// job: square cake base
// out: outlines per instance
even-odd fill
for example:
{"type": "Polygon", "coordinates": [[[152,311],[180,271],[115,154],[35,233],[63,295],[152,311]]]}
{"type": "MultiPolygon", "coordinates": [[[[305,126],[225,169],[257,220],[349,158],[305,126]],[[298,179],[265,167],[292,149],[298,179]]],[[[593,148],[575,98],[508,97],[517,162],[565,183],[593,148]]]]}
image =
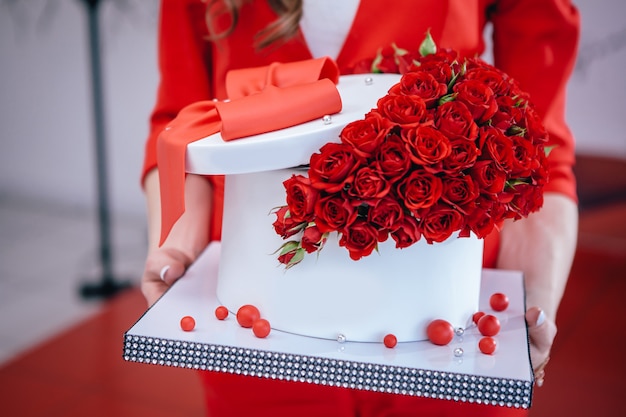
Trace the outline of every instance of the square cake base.
{"type": "Polygon", "coordinates": [[[124,334],[124,359],[133,362],[239,374],[251,376],[407,395],[471,402],[514,408],[527,408],[532,404],[533,374],[530,362],[527,330],[524,317],[525,307],[523,277],[521,272],[485,269],[482,275],[480,307],[485,313],[497,315],[501,323],[501,332],[495,336],[498,346],[494,355],[483,355],[477,347],[481,336],[475,326],[468,327],[447,346],[437,346],[427,341],[400,343],[390,350],[381,343],[342,342],[301,336],[273,330],[267,338],[256,338],[251,330],[239,326],[233,313],[223,322],[215,318],[214,311],[220,304],[216,296],[216,280],[220,249],[219,242],[210,245],[183,277],[124,334]],[[492,312],[488,302],[490,295],[496,292],[505,293],[511,302],[505,312],[492,312]],[[194,331],[186,332],[180,328],[180,319],[188,315],[194,317],[196,324],[194,331]]]}

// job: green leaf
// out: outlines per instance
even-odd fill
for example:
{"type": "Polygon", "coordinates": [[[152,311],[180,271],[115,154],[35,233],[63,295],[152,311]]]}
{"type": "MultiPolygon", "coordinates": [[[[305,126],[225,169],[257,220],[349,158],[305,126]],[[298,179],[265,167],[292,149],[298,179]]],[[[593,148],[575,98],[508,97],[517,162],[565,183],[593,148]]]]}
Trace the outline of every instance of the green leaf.
{"type": "Polygon", "coordinates": [[[392,43],[392,47],[394,50],[395,57],[396,56],[402,56],[407,54],[408,52],[408,50],[401,48],[400,48],[394,43],[392,43]]]}
{"type": "Polygon", "coordinates": [[[441,97],[438,101],[438,105],[441,105],[445,103],[450,102],[455,100],[457,96],[457,93],[452,93],[441,97]]]}
{"type": "Polygon", "coordinates": [[[544,149],[545,156],[549,156],[549,155],[553,149],[557,147],[557,145],[551,145],[549,146],[545,146],[544,149]]]}
{"type": "Polygon", "coordinates": [[[507,131],[507,135],[512,136],[518,136],[523,137],[526,135],[527,129],[517,125],[511,125],[507,131]]]}
{"type": "Polygon", "coordinates": [[[280,251],[280,255],[283,255],[298,249],[298,248],[300,244],[298,241],[292,241],[294,240],[284,243],[276,252],[280,251]]]}
{"type": "Polygon", "coordinates": [[[427,30],[425,38],[420,45],[419,50],[420,56],[424,56],[436,53],[437,49],[436,45],[433,39],[430,34],[430,30],[427,30]]]}
{"type": "Polygon", "coordinates": [[[459,77],[460,73],[456,73],[453,71],[451,79],[447,86],[448,91],[451,91],[452,89],[452,88],[456,82],[457,78],[459,77]]]}
{"type": "Polygon", "coordinates": [[[378,66],[382,61],[383,57],[382,56],[382,49],[379,49],[376,56],[373,61],[371,65],[371,72],[374,73],[382,73],[382,72],[379,68],[378,70],[378,66]]]}
{"type": "Polygon", "coordinates": [[[506,182],[506,186],[511,188],[515,188],[518,185],[525,184],[529,184],[530,182],[530,180],[526,178],[519,178],[515,179],[511,179],[506,182]]]}

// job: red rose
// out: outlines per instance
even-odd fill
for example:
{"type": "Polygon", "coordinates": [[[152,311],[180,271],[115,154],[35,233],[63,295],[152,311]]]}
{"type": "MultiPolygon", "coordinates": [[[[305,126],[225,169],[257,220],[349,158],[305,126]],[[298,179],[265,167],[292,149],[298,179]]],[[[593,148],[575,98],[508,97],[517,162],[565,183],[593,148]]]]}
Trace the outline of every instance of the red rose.
{"type": "Polygon", "coordinates": [[[385,196],[390,191],[390,184],[376,171],[370,167],[364,166],[357,170],[354,175],[354,179],[351,185],[346,192],[348,196],[350,196],[362,202],[366,202],[370,203],[385,196]]]}
{"type": "Polygon", "coordinates": [[[492,90],[496,96],[503,96],[507,95],[510,87],[507,77],[500,71],[493,67],[477,67],[467,71],[463,78],[467,80],[475,80],[481,82],[492,90]]]}
{"type": "Polygon", "coordinates": [[[368,256],[377,248],[378,240],[378,231],[366,221],[358,218],[350,227],[344,230],[339,241],[339,245],[346,248],[349,252],[351,259],[358,260],[364,256],[368,256]]]}
{"type": "Polygon", "coordinates": [[[537,149],[531,142],[530,140],[519,136],[513,136],[509,138],[513,144],[513,168],[510,173],[510,176],[514,178],[526,177],[530,177],[533,171],[543,164],[543,160],[545,156],[542,148],[537,149]]]}
{"type": "Polygon", "coordinates": [[[323,190],[330,193],[340,191],[348,181],[350,181],[358,162],[351,146],[345,144],[327,143],[320,149],[320,153],[313,154],[310,159],[310,166],[308,172],[311,183],[316,189],[323,190]]]}
{"type": "Polygon", "coordinates": [[[520,184],[515,187],[513,199],[509,205],[515,214],[515,219],[519,219],[523,217],[526,217],[531,213],[541,208],[543,204],[543,187],[537,187],[526,184],[520,184]]]}
{"type": "Polygon", "coordinates": [[[401,133],[402,137],[406,143],[410,158],[414,163],[425,167],[439,163],[450,154],[451,148],[449,139],[439,131],[429,126],[421,126],[414,129],[403,129],[401,133]]]}
{"type": "Polygon", "coordinates": [[[400,227],[404,216],[403,209],[401,205],[397,202],[396,198],[388,196],[376,202],[374,206],[370,207],[368,214],[368,219],[370,223],[388,231],[393,231],[400,227]]]}
{"type": "Polygon", "coordinates": [[[372,64],[372,72],[377,73],[398,73],[399,71],[398,65],[396,62],[396,51],[393,47],[389,46],[388,47],[382,48],[377,55],[372,64]]]}
{"type": "Polygon", "coordinates": [[[288,241],[283,244],[279,250],[278,262],[285,265],[287,269],[297,264],[303,260],[305,253],[304,249],[301,248],[298,242],[294,241],[288,241]]]}
{"type": "Polygon", "coordinates": [[[530,177],[532,180],[531,184],[535,186],[544,186],[548,182],[549,176],[548,167],[549,165],[548,158],[543,148],[539,148],[537,154],[537,166],[533,170],[530,177]]]}
{"type": "Polygon", "coordinates": [[[396,243],[395,247],[399,249],[405,248],[410,246],[420,240],[421,234],[418,222],[414,217],[410,216],[404,216],[400,222],[398,227],[391,233],[391,237],[396,243]]]}
{"type": "Polygon", "coordinates": [[[450,155],[442,161],[442,172],[449,174],[453,174],[461,172],[473,166],[476,161],[479,154],[479,151],[475,143],[464,139],[457,139],[452,141],[451,142],[451,148],[450,155]]]}
{"type": "Polygon", "coordinates": [[[294,258],[298,252],[297,250],[293,250],[280,255],[279,254],[278,260],[281,264],[288,265],[290,265],[294,258]]]}
{"type": "Polygon", "coordinates": [[[425,72],[409,72],[402,77],[399,83],[392,87],[389,91],[390,94],[395,95],[414,95],[423,99],[428,109],[436,106],[439,99],[441,97],[447,93],[447,88],[446,84],[437,81],[432,75],[425,72]]]}
{"type": "Polygon", "coordinates": [[[525,117],[524,119],[527,132],[527,137],[535,144],[548,142],[548,133],[543,124],[539,116],[533,108],[527,105],[524,112],[525,117]]]}
{"type": "Polygon", "coordinates": [[[445,205],[436,205],[427,210],[423,211],[421,216],[422,234],[428,243],[438,242],[442,242],[449,238],[454,232],[460,230],[463,226],[463,217],[459,211],[445,205]]]}
{"type": "Polygon", "coordinates": [[[287,195],[286,199],[292,221],[298,223],[312,220],[315,203],[319,193],[316,189],[311,186],[311,180],[308,178],[301,175],[291,175],[293,176],[283,182],[287,195]]]}
{"type": "Polygon", "coordinates": [[[470,176],[464,175],[465,176],[450,177],[443,179],[443,190],[441,200],[456,208],[461,212],[466,213],[474,208],[474,201],[479,193],[478,188],[470,176]]]}
{"type": "Polygon", "coordinates": [[[415,67],[416,63],[418,63],[421,56],[418,51],[406,51],[406,53],[397,56],[398,66],[399,73],[403,75],[408,72],[415,71],[415,67]]]}
{"type": "Polygon", "coordinates": [[[451,49],[439,48],[435,54],[429,54],[419,58],[420,66],[417,66],[418,71],[421,67],[421,65],[437,65],[446,64],[453,65],[453,69],[455,73],[460,73],[460,64],[458,63],[459,55],[457,51],[451,49]]]}
{"type": "Polygon", "coordinates": [[[511,170],[515,163],[514,147],[512,140],[508,137],[499,129],[491,127],[483,127],[480,131],[480,137],[479,142],[482,143],[483,155],[482,159],[487,156],[496,163],[499,168],[507,172],[511,170]]]}
{"type": "Polygon", "coordinates": [[[374,156],[374,160],[373,165],[375,169],[388,179],[393,180],[402,176],[408,171],[411,161],[405,148],[405,144],[400,137],[394,134],[390,134],[380,146],[374,156]]]}
{"type": "Polygon", "coordinates": [[[451,139],[461,138],[472,141],[475,140],[478,134],[478,127],[466,105],[458,101],[451,101],[442,104],[437,109],[435,119],[435,124],[440,131],[451,139]]]}
{"type": "Polygon", "coordinates": [[[490,215],[490,211],[482,207],[478,207],[473,210],[468,217],[466,221],[469,227],[475,235],[479,238],[484,238],[492,232],[495,226],[494,216],[490,215]]]}
{"type": "Polygon", "coordinates": [[[389,130],[386,122],[377,112],[371,112],[363,119],[348,123],[343,129],[340,135],[342,143],[349,145],[355,154],[363,158],[368,158],[383,141],[389,130]]]}
{"type": "Polygon", "coordinates": [[[508,95],[512,97],[517,101],[519,106],[523,108],[528,104],[530,98],[528,93],[521,89],[517,81],[512,78],[508,78],[507,80],[509,84],[509,91],[508,95]]]}
{"type": "Polygon", "coordinates": [[[478,80],[473,80],[469,79],[455,84],[452,90],[457,93],[456,100],[465,104],[472,115],[472,117],[478,124],[482,124],[489,120],[496,112],[498,108],[494,93],[489,87],[478,80]]]}
{"type": "Polygon", "coordinates": [[[412,172],[403,180],[399,183],[397,188],[398,194],[402,199],[404,205],[407,209],[415,211],[423,208],[427,208],[435,204],[442,194],[442,184],[441,179],[432,174],[422,170],[417,170],[412,172]]]}
{"type": "Polygon", "coordinates": [[[437,82],[447,85],[449,84],[452,78],[452,67],[446,60],[438,61],[430,60],[432,61],[422,61],[419,66],[412,67],[413,70],[427,73],[433,76],[437,82]]]}
{"type": "Polygon", "coordinates": [[[392,125],[395,124],[405,127],[410,126],[415,126],[423,122],[426,116],[426,105],[423,99],[417,96],[411,95],[386,95],[378,100],[377,107],[378,111],[382,117],[389,121],[392,125]]]}
{"type": "Polygon", "coordinates": [[[513,125],[518,125],[522,123],[523,119],[523,111],[518,105],[517,100],[509,96],[500,96],[496,98],[498,105],[498,109],[492,118],[491,125],[504,131],[506,131],[513,125]]]}
{"type": "Polygon", "coordinates": [[[276,221],[273,224],[274,229],[278,235],[279,235],[283,238],[286,238],[292,236],[300,231],[304,227],[305,223],[303,222],[298,222],[294,221],[290,214],[287,206],[283,206],[278,209],[275,213],[277,217],[276,221]]]}
{"type": "Polygon", "coordinates": [[[321,249],[326,241],[326,237],[315,224],[310,223],[304,230],[301,241],[301,246],[307,253],[311,253],[321,249]]]}
{"type": "Polygon", "coordinates": [[[329,232],[340,231],[345,227],[352,223],[357,218],[357,208],[352,205],[342,194],[332,194],[332,195],[318,199],[315,208],[316,223],[321,232],[329,232]]]}
{"type": "Polygon", "coordinates": [[[470,58],[465,58],[464,63],[465,61],[465,68],[468,72],[476,69],[481,70],[492,66],[486,63],[486,62],[479,58],[475,58],[469,57],[470,58]]]}
{"type": "Polygon", "coordinates": [[[470,169],[470,174],[479,187],[481,193],[492,194],[497,194],[503,191],[506,181],[506,173],[497,167],[497,166],[493,161],[485,160],[481,160],[476,163],[474,167],[470,169]]]}

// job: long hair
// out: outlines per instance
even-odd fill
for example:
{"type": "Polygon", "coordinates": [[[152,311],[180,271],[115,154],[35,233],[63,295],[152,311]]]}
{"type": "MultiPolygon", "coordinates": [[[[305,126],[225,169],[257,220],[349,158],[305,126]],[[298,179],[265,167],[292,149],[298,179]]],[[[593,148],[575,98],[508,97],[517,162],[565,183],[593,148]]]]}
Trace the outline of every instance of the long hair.
{"type": "MultiPolygon", "coordinates": [[[[287,40],[297,33],[299,24],[302,14],[302,0],[266,0],[272,9],[278,16],[277,20],[271,23],[257,34],[255,38],[255,46],[259,49],[264,48],[276,42],[282,42],[287,40]]],[[[207,4],[205,16],[210,40],[217,40],[222,39],[230,35],[238,23],[240,10],[249,0],[204,0],[207,4]],[[222,30],[216,28],[214,23],[216,19],[225,17],[229,19],[226,29],[222,30]]]]}

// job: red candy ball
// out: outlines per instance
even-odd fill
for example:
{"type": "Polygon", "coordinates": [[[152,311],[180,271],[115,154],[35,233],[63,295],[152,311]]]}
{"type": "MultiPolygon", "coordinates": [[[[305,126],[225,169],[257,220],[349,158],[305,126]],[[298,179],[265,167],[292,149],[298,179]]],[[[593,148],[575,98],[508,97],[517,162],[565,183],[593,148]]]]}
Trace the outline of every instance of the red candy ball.
{"type": "Polygon", "coordinates": [[[268,336],[271,330],[271,327],[269,322],[265,319],[258,319],[253,323],[252,328],[253,332],[256,337],[260,338],[264,338],[268,336]]]}
{"type": "Polygon", "coordinates": [[[493,336],[497,335],[500,330],[500,323],[497,317],[487,314],[479,319],[477,326],[480,333],[484,336],[493,336]]]}
{"type": "Polygon", "coordinates": [[[495,339],[491,337],[484,337],[482,338],[481,338],[478,345],[481,352],[484,354],[490,355],[494,353],[496,349],[497,343],[495,339]]]}
{"type": "Polygon", "coordinates": [[[475,324],[478,324],[479,319],[483,316],[485,315],[485,313],[481,311],[480,311],[473,314],[472,319],[475,324]]]}
{"type": "Polygon", "coordinates": [[[492,309],[499,312],[507,309],[509,305],[509,300],[507,296],[505,294],[501,293],[495,293],[491,295],[489,302],[492,309]]]}
{"type": "Polygon", "coordinates": [[[245,305],[240,307],[236,315],[237,320],[240,325],[245,328],[251,328],[256,320],[261,318],[258,308],[252,305],[245,305]]]}
{"type": "Polygon", "coordinates": [[[454,329],[452,325],[448,322],[444,320],[440,319],[436,319],[431,322],[427,327],[427,336],[431,342],[437,345],[446,345],[453,339],[454,335],[454,329]]]}
{"type": "Polygon", "coordinates": [[[195,320],[193,317],[189,316],[184,316],[180,321],[180,325],[182,330],[187,331],[192,331],[195,327],[195,320]]]}
{"type": "Polygon", "coordinates": [[[229,313],[227,308],[224,306],[218,306],[215,311],[215,315],[217,319],[221,320],[225,320],[228,316],[229,313]]]}
{"type": "Polygon", "coordinates": [[[388,348],[394,348],[397,344],[397,339],[395,335],[391,334],[387,334],[384,338],[383,343],[384,341],[384,345],[388,348]]]}

